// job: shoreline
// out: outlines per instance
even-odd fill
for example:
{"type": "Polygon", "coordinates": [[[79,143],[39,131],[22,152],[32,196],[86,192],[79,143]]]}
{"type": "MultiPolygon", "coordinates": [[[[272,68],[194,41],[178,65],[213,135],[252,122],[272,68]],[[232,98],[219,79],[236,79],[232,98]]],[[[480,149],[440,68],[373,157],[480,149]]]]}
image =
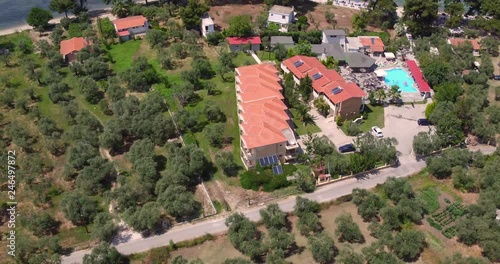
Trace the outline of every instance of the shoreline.
{"type": "MultiPolygon", "coordinates": [[[[14,26],[0,30],[0,36],[10,35],[12,34],[19,33],[24,31],[33,30],[33,27],[30,26],[26,23],[22,24],[24,25],[14,26]]],[[[110,14],[111,8],[109,7],[105,7],[107,8],[103,8],[93,9],[88,11],[90,18],[98,17],[103,15],[110,14]]],[[[65,17],[64,16],[60,17],[54,18],[49,21],[49,25],[55,25],[59,24],[61,20],[65,17]]],[[[73,15],[69,15],[68,18],[74,18],[77,16],[73,15]]]]}

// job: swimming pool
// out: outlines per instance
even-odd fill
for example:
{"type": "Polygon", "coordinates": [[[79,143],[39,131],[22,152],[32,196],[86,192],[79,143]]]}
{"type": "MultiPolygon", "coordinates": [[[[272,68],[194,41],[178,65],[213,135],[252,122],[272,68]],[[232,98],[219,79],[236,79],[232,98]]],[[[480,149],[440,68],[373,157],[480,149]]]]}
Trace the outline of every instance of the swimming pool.
{"type": "Polygon", "coordinates": [[[401,88],[399,90],[402,92],[409,92],[416,93],[418,92],[414,86],[414,81],[404,69],[400,68],[393,68],[395,69],[385,70],[387,74],[385,77],[385,82],[388,87],[390,87],[393,85],[397,85],[401,88]]]}

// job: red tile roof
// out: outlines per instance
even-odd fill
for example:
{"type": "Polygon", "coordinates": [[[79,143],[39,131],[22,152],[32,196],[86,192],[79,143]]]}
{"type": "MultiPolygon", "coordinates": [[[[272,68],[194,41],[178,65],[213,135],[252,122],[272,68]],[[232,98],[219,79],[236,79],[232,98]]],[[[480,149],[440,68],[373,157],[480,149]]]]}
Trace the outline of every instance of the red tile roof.
{"type": "Polygon", "coordinates": [[[297,55],[293,57],[286,60],[282,62],[296,77],[300,79],[304,77],[305,77],[307,72],[314,68],[318,68],[316,69],[322,68],[326,69],[326,67],[314,57],[310,57],[301,55],[297,55]],[[297,68],[294,64],[300,61],[301,61],[303,63],[299,66],[297,68]]]}
{"type": "Polygon", "coordinates": [[[414,60],[407,60],[406,63],[408,67],[411,72],[414,79],[418,86],[419,91],[422,92],[430,92],[431,89],[427,82],[426,82],[420,69],[414,60]]]}
{"type": "Polygon", "coordinates": [[[312,82],[313,89],[319,94],[323,93],[327,97],[334,103],[340,103],[351,98],[357,98],[366,96],[366,94],[359,86],[354,83],[347,82],[339,73],[334,70],[326,68],[317,58],[298,55],[283,61],[283,64],[299,79],[303,78],[307,75],[311,78],[318,73],[322,76],[312,82]],[[337,94],[333,94],[332,90],[338,87],[343,91],[337,94]],[[304,63],[297,67],[295,66],[297,61],[301,61],[304,63]]]}
{"type": "Polygon", "coordinates": [[[243,45],[248,43],[249,41],[252,45],[257,44],[261,44],[261,40],[259,36],[255,36],[253,37],[228,37],[226,38],[227,42],[231,45],[243,45]]]}
{"type": "Polygon", "coordinates": [[[118,34],[120,37],[123,36],[129,36],[130,34],[131,33],[127,30],[123,31],[118,32],[118,34]]]}
{"type": "Polygon", "coordinates": [[[478,50],[480,49],[480,45],[476,39],[471,39],[473,40],[461,38],[449,38],[449,40],[450,44],[457,47],[462,43],[468,42],[471,43],[472,46],[474,50],[478,50]]]}
{"type": "Polygon", "coordinates": [[[288,107],[282,102],[283,96],[281,93],[282,88],[280,84],[280,80],[277,69],[271,64],[264,63],[236,68],[236,79],[239,90],[238,94],[242,100],[238,104],[242,112],[239,114],[243,123],[239,125],[242,129],[241,138],[244,143],[245,147],[250,149],[288,141],[282,131],[290,128],[288,123],[289,117],[286,111],[288,107]]]}
{"type": "Polygon", "coordinates": [[[64,56],[69,54],[73,52],[76,52],[81,50],[91,43],[88,42],[85,38],[81,37],[76,37],[68,40],[64,40],[60,42],[60,54],[64,56]]]}
{"type": "Polygon", "coordinates": [[[139,27],[144,26],[144,24],[148,21],[145,17],[141,15],[142,16],[133,16],[114,20],[113,22],[115,26],[118,31],[121,30],[135,27],[139,27]]]}
{"type": "Polygon", "coordinates": [[[383,42],[380,37],[376,36],[359,36],[358,38],[363,46],[366,47],[370,47],[371,52],[384,52],[385,48],[385,46],[383,42]]]}

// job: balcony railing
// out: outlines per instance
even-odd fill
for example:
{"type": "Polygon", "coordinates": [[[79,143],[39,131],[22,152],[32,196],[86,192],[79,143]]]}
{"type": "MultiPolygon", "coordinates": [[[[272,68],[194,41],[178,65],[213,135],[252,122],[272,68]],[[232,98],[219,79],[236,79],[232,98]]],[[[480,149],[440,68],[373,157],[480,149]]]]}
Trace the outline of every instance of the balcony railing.
{"type": "Polygon", "coordinates": [[[286,144],[286,146],[285,146],[287,150],[290,150],[299,148],[299,145],[297,144],[286,144]]]}
{"type": "Polygon", "coordinates": [[[255,154],[248,150],[243,148],[240,148],[243,155],[246,160],[250,159],[254,160],[253,159],[255,156],[255,154]]]}

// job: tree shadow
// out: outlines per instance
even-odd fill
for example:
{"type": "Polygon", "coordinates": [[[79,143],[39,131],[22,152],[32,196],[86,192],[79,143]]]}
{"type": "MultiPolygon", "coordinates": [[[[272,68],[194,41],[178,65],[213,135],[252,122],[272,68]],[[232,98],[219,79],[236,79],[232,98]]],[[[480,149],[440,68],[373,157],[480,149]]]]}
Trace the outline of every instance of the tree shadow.
{"type": "Polygon", "coordinates": [[[161,155],[155,155],[153,158],[153,159],[156,163],[157,164],[156,169],[158,171],[162,171],[166,168],[167,158],[161,155]]]}
{"type": "Polygon", "coordinates": [[[207,121],[199,121],[201,122],[197,122],[195,126],[192,129],[191,127],[191,132],[195,133],[203,131],[204,127],[208,125],[210,123],[207,121]]]}
{"type": "Polygon", "coordinates": [[[213,96],[217,96],[222,94],[223,93],[219,90],[216,89],[212,90],[210,94],[207,95],[213,96]]]}
{"type": "Polygon", "coordinates": [[[187,102],[187,106],[195,107],[197,104],[203,100],[203,98],[199,95],[195,93],[190,99],[188,103],[187,102]]]}

